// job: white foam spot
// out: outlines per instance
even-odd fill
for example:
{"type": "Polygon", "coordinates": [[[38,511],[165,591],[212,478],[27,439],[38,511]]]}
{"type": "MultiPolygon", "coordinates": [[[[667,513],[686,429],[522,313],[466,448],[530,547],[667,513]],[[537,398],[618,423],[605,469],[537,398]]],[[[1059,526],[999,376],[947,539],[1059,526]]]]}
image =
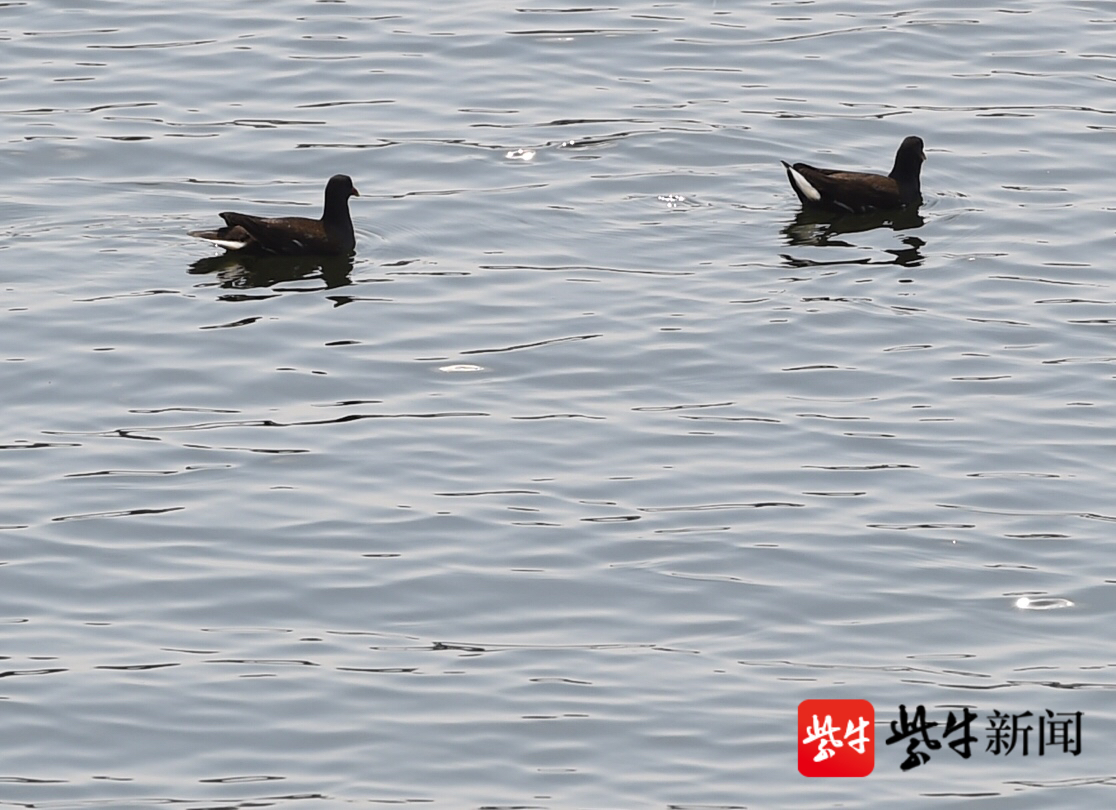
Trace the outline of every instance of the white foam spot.
{"type": "Polygon", "coordinates": [[[517,160],[526,162],[533,160],[536,155],[535,150],[521,148],[508,151],[505,156],[507,160],[517,160]]]}
{"type": "Polygon", "coordinates": [[[1019,598],[1015,601],[1014,606],[1019,609],[1030,610],[1047,610],[1071,607],[1075,604],[1072,601],[1064,598],[1056,597],[1034,598],[1024,596],[1019,598]]]}
{"type": "Polygon", "coordinates": [[[470,373],[484,370],[482,366],[471,364],[454,364],[440,367],[439,371],[450,373],[470,373]]]}

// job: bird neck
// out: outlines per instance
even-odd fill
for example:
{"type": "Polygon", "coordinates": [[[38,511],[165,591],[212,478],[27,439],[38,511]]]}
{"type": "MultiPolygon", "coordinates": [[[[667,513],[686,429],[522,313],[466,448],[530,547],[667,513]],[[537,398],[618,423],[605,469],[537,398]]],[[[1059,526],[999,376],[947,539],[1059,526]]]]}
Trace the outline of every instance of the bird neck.
{"type": "Polygon", "coordinates": [[[326,196],[322,219],[325,222],[344,225],[351,222],[351,218],[348,206],[348,196],[339,198],[326,196]]]}

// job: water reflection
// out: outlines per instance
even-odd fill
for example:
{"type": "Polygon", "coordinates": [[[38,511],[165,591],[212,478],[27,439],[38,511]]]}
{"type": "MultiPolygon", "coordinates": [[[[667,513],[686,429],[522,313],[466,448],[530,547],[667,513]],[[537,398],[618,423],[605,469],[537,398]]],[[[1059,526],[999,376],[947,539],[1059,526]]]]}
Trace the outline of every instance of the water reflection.
{"type": "Polygon", "coordinates": [[[833,241],[842,234],[870,231],[882,227],[889,227],[897,231],[909,230],[922,227],[924,220],[916,207],[898,211],[878,212],[863,214],[841,214],[803,208],[782,231],[789,244],[823,246],[832,244],[848,246],[847,242],[833,241]]]}
{"type": "MultiPolygon", "coordinates": [[[[788,244],[798,246],[831,247],[857,247],[856,243],[840,237],[844,235],[866,232],[885,227],[898,231],[905,231],[919,228],[926,222],[917,209],[907,209],[896,212],[880,212],[868,214],[846,215],[813,210],[803,209],[781,231],[788,244]]],[[[885,250],[895,258],[887,262],[865,258],[853,260],[838,260],[830,262],[795,258],[784,253],[782,257],[789,265],[798,267],[831,264],[893,264],[905,267],[915,267],[921,265],[925,258],[921,249],[926,245],[925,240],[913,235],[906,235],[900,240],[904,247],[885,250]]]]}
{"type": "Polygon", "coordinates": [[[189,273],[193,275],[215,275],[222,287],[236,289],[261,288],[271,287],[284,282],[297,281],[316,277],[320,278],[326,290],[351,285],[352,257],[288,257],[227,254],[203,258],[190,264],[189,273]]]}

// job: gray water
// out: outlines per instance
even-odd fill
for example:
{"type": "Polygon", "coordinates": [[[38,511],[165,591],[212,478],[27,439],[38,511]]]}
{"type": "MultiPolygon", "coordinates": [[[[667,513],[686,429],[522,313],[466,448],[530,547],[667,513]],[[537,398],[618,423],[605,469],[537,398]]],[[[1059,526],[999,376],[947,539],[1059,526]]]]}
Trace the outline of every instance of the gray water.
{"type": "Polygon", "coordinates": [[[1116,776],[1113,526],[1116,293],[1113,172],[1116,3],[1018,2],[999,8],[854,2],[541,4],[299,2],[173,4],[0,2],[0,376],[0,807],[315,807],[414,804],[437,807],[1110,807],[1116,776]],[[1084,712],[1082,754],[957,756],[944,747],[924,766],[902,773],[903,746],[882,744],[901,703],[938,718],[962,704],[980,712],[1084,712]],[[358,250],[352,263],[227,261],[185,231],[216,225],[219,210],[317,216],[326,177],[351,174],[358,250]],[[778,160],[886,171],[906,134],[925,138],[924,205],[914,219],[833,222],[802,217],[778,160]],[[797,774],[795,714],[802,699],[870,699],[877,713],[876,771],[866,779],[806,779],[797,774]]]}

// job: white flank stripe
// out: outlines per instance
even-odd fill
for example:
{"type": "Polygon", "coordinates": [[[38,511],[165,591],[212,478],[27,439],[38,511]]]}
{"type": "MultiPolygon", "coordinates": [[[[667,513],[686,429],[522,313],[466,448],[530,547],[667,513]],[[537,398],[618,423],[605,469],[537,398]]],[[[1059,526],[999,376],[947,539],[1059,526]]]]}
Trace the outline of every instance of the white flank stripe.
{"type": "Polygon", "coordinates": [[[217,239],[210,239],[211,242],[219,246],[228,250],[237,250],[242,249],[249,243],[240,241],[217,239]]]}

